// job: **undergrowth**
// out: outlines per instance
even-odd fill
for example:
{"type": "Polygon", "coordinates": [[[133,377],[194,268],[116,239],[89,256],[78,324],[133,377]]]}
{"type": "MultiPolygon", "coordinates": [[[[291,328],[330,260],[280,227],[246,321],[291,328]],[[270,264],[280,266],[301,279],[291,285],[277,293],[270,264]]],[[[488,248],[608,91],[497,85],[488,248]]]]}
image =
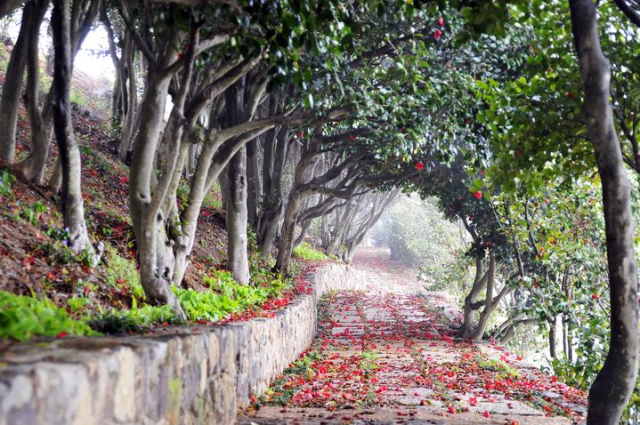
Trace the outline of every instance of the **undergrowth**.
{"type": "Polygon", "coordinates": [[[302,259],[306,260],[319,261],[328,260],[332,258],[330,257],[320,251],[316,250],[307,243],[303,241],[298,247],[294,248],[293,252],[293,256],[302,259]]]}
{"type": "Polygon", "coordinates": [[[17,295],[4,291],[0,291],[0,338],[9,338],[21,341],[25,341],[37,336],[54,337],[63,337],[69,335],[98,335],[84,322],[72,319],[65,310],[56,306],[50,299],[17,295]]]}
{"type": "Polygon", "coordinates": [[[117,335],[143,332],[159,324],[163,325],[176,324],[180,324],[170,306],[155,306],[145,305],[139,308],[135,307],[129,310],[120,310],[112,309],[101,312],[94,316],[90,316],[87,320],[88,324],[94,329],[105,334],[113,334],[117,335]]]}

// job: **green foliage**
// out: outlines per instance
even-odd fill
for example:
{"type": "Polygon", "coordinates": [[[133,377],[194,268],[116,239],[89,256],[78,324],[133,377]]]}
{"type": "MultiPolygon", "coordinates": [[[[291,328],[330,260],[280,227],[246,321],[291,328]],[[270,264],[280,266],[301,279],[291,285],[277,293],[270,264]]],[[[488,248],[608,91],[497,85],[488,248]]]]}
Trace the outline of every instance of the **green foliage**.
{"type": "Polygon", "coordinates": [[[68,240],[70,236],[69,231],[70,230],[66,228],[64,229],[59,229],[54,227],[51,227],[47,228],[46,233],[50,238],[56,241],[68,241],[68,240]]]}
{"type": "Polygon", "coordinates": [[[24,209],[21,214],[24,219],[34,226],[38,225],[41,219],[43,214],[48,210],[47,206],[40,201],[36,201],[32,206],[24,209]]]}
{"type": "Polygon", "coordinates": [[[207,192],[203,200],[202,206],[205,208],[213,208],[218,210],[222,209],[222,204],[221,189],[219,184],[216,180],[213,185],[211,189],[207,192]]]}
{"type": "Polygon", "coordinates": [[[135,307],[129,310],[121,310],[111,309],[97,314],[86,319],[88,323],[93,329],[105,334],[125,334],[142,332],[157,324],[175,324],[179,323],[176,319],[173,311],[170,306],[154,306],[146,305],[139,308],[135,307]]]}
{"type": "Polygon", "coordinates": [[[234,313],[239,313],[251,308],[262,304],[269,298],[277,297],[286,286],[279,278],[273,278],[268,281],[257,282],[247,285],[242,285],[235,281],[228,271],[216,270],[207,275],[203,276],[204,283],[210,287],[210,291],[199,292],[192,289],[185,289],[172,287],[190,321],[219,321],[234,313]]]}
{"type": "Polygon", "coordinates": [[[211,291],[198,292],[192,289],[184,289],[173,287],[174,292],[177,296],[181,305],[189,320],[196,321],[202,320],[214,322],[225,318],[230,314],[240,312],[242,309],[238,301],[224,294],[217,294],[211,291]]]}
{"type": "Polygon", "coordinates": [[[320,261],[332,259],[322,252],[315,249],[305,242],[303,242],[293,250],[293,256],[302,259],[307,260],[320,261]]]}
{"type": "Polygon", "coordinates": [[[63,241],[48,241],[44,242],[39,246],[39,250],[43,256],[49,258],[49,264],[53,266],[58,265],[67,265],[82,261],[80,257],[74,253],[72,249],[68,246],[68,242],[65,240],[63,241]]]}
{"type": "Polygon", "coordinates": [[[77,313],[87,308],[91,303],[90,299],[86,297],[77,295],[67,300],[68,309],[73,313],[77,313]]]}
{"type": "Polygon", "coordinates": [[[128,294],[136,301],[145,299],[145,294],[140,282],[140,278],[137,270],[135,261],[127,259],[119,255],[117,251],[108,243],[105,246],[105,260],[104,275],[108,283],[115,289],[123,293],[128,294]]]}
{"type": "Polygon", "coordinates": [[[70,99],[71,103],[75,104],[81,107],[87,107],[89,104],[89,102],[84,95],[80,89],[74,87],[74,88],[71,89],[70,94],[70,99]]]}
{"type": "Polygon", "coordinates": [[[60,337],[67,335],[97,335],[85,323],[72,319],[65,310],[56,306],[50,299],[15,295],[5,291],[0,291],[0,338],[8,338],[25,341],[37,336],[60,337]]]}
{"type": "Polygon", "coordinates": [[[9,173],[6,169],[2,171],[0,179],[0,195],[4,198],[9,198],[9,199],[13,198],[14,192],[13,194],[12,184],[16,181],[16,177],[9,173]]]}

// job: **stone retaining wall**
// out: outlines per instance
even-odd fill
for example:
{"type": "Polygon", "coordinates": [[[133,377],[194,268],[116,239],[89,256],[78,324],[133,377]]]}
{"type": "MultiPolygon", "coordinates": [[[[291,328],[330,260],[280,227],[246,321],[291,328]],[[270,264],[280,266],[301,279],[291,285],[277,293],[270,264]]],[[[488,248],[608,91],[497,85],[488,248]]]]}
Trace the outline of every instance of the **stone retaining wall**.
{"type": "Polygon", "coordinates": [[[234,424],[237,408],[247,406],[251,394],[261,395],[273,379],[279,373],[310,345],[315,334],[317,298],[330,290],[345,289],[360,289],[365,285],[357,276],[357,271],[340,265],[332,264],[319,267],[311,278],[315,288],[314,293],[298,297],[285,309],[276,312],[274,318],[261,318],[213,327],[195,326],[170,328],[165,336],[133,337],[66,338],[43,343],[19,344],[0,354],[0,425],[182,424],[234,424]]]}

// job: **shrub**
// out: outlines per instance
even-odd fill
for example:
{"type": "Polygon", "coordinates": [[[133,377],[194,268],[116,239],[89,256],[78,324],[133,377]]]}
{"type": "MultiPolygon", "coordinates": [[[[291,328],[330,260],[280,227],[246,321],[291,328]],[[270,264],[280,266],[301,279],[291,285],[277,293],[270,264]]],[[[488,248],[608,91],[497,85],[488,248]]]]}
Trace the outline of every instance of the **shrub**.
{"type": "Polygon", "coordinates": [[[97,335],[87,324],[70,318],[65,310],[56,306],[49,298],[39,298],[17,295],[4,291],[0,291],[0,338],[10,338],[23,341],[39,336],[59,337],[67,335],[97,335]]]}
{"type": "Polygon", "coordinates": [[[327,260],[331,258],[323,253],[313,248],[307,243],[303,241],[298,247],[294,248],[293,252],[293,256],[301,259],[318,261],[327,260]]]}
{"type": "Polygon", "coordinates": [[[170,306],[154,306],[146,305],[140,308],[133,307],[131,310],[118,310],[112,309],[101,312],[94,316],[89,317],[87,321],[92,328],[105,334],[117,334],[139,333],[152,327],[159,324],[177,324],[178,322],[172,309],[170,306]]]}

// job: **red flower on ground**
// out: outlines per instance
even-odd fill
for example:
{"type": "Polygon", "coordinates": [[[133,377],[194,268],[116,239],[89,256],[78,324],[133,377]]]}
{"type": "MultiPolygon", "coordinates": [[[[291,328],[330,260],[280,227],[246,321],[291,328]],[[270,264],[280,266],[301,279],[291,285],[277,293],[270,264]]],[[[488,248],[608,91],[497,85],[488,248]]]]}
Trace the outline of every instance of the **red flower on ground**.
{"type": "Polygon", "coordinates": [[[451,414],[455,413],[455,410],[453,406],[451,404],[448,408],[449,413],[453,413],[451,414]]]}
{"type": "Polygon", "coordinates": [[[473,195],[477,200],[481,199],[483,195],[482,191],[477,191],[473,193],[473,195]]]}
{"type": "Polygon", "coordinates": [[[438,29],[437,28],[434,32],[434,37],[437,41],[438,40],[440,39],[442,35],[442,31],[438,29]]]}
{"type": "Polygon", "coordinates": [[[416,169],[418,170],[422,170],[424,167],[424,163],[421,161],[419,161],[416,165],[416,169]]]}
{"type": "Polygon", "coordinates": [[[67,332],[63,331],[61,331],[61,332],[57,334],[56,338],[58,338],[58,339],[66,337],[68,335],[67,332]]]}

